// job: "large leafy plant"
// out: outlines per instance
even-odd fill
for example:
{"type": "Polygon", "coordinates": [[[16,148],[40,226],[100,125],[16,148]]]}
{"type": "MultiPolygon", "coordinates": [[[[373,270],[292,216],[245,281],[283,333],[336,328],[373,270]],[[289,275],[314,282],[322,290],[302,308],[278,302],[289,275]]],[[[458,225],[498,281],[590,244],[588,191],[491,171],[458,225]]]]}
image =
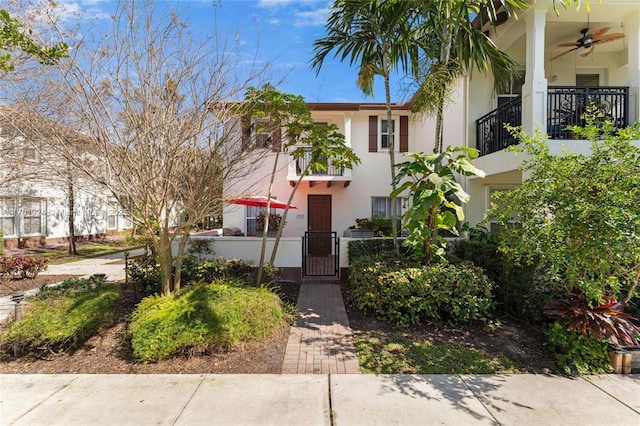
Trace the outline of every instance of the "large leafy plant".
{"type": "Polygon", "coordinates": [[[628,304],[616,301],[610,297],[605,303],[594,308],[590,307],[587,301],[577,288],[571,292],[567,292],[564,298],[549,302],[545,307],[544,314],[560,318],[568,331],[574,331],[587,337],[592,335],[599,341],[608,341],[617,347],[623,343],[630,346],[639,346],[640,330],[632,323],[633,317],[622,311],[628,304]]]}
{"type": "Polygon", "coordinates": [[[488,216],[500,219],[503,224],[500,248],[513,264],[530,264],[535,261],[562,292],[577,288],[580,295],[591,308],[604,304],[608,295],[627,303],[633,296],[640,280],[640,210],[637,203],[640,198],[640,149],[630,142],[640,139],[640,126],[619,130],[614,133],[610,122],[599,128],[595,122],[603,117],[593,111],[585,117],[586,126],[570,128],[577,136],[590,141],[591,153],[585,154],[565,151],[560,155],[550,152],[549,143],[540,135],[534,138],[522,133],[517,134],[520,144],[516,150],[527,154],[528,158],[523,164],[523,175],[527,176],[520,187],[497,194],[488,216]],[[518,222],[517,226],[512,225],[515,217],[518,222]]]}
{"type": "Polygon", "coordinates": [[[466,176],[474,175],[484,177],[484,172],[476,168],[471,161],[479,155],[475,149],[464,147],[449,147],[442,152],[432,154],[416,153],[407,154],[413,160],[396,165],[399,171],[396,177],[397,189],[391,193],[391,197],[397,197],[407,192],[411,201],[410,206],[403,217],[404,228],[410,232],[404,244],[412,247],[415,253],[424,256],[426,263],[430,263],[436,258],[444,260],[446,243],[439,231],[444,230],[458,236],[457,224],[464,220],[464,212],[461,204],[467,203],[470,197],[456,180],[455,173],[466,176]]]}

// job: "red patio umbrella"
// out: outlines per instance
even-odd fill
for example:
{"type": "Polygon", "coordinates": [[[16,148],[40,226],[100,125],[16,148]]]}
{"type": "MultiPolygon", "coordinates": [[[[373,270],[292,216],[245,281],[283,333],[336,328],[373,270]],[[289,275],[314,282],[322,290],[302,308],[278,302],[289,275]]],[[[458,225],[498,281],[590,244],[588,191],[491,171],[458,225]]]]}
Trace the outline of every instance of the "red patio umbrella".
{"type": "MultiPolygon", "coordinates": [[[[234,204],[257,207],[262,207],[266,208],[269,201],[269,198],[265,196],[245,196],[231,199],[223,200],[229,203],[234,204]]],[[[270,200],[270,207],[277,209],[285,209],[287,205],[286,203],[272,198],[270,200]]],[[[292,209],[297,209],[296,205],[290,205],[289,208],[292,209]]]]}

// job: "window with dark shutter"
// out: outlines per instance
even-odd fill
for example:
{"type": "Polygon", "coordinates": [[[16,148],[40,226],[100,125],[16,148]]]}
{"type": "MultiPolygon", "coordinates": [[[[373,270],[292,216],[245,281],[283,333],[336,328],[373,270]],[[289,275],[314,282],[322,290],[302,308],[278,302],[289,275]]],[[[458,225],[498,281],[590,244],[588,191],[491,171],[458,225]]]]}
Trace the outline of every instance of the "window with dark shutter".
{"type": "Polygon", "coordinates": [[[378,131],[378,116],[369,116],[369,152],[377,152],[378,142],[377,129],[378,131]]]}
{"type": "Polygon", "coordinates": [[[408,152],[408,116],[400,116],[400,129],[399,138],[400,152],[408,152]]]}

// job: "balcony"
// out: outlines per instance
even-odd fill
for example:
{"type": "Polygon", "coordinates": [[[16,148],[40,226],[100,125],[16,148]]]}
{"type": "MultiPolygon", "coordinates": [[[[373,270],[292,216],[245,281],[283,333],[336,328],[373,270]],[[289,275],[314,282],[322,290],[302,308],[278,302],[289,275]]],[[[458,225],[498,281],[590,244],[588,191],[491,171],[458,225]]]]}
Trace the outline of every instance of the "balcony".
{"type": "Polygon", "coordinates": [[[566,130],[566,126],[577,125],[584,125],[583,115],[589,106],[597,108],[602,114],[604,119],[611,121],[616,129],[624,128],[628,125],[629,113],[629,87],[549,87],[547,97],[547,131],[551,139],[567,140],[565,139],[573,139],[572,131],[566,130]]]}
{"type": "MultiPolygon", "coordinates": [[[[547,129],[550,139],[561,140],[574,139],[572,131],[566,130],[567,126],[576,125],[584,125],[583,115],[591,104],[599,109],[605,119],[612,121],[616,129],[627,127],[629,120],[629,87],[600,87],[578,86],[554,86],[547,89],[547,129]]],[[[506,104],[490,112],[476,121],[477,148],[481,156],[496,152],[516,143],[515,139],[505,130],[504,125],[520,126],[522,122],[522,101],[519,97],[506,104]]]]}
{"type": "Polygon", "coordinates": [[[516,141],[504,127],[505,123],[514,126],[520,126],[522,122],[522,100],[520,96],[514,99],[480,118],[476,122],[477,147],[480,156],[496,152],[516,143],[516,141]]]}
{"type": "MultiPolygon", "coordinates": [[[[303,178],[303,182],[309,182],[309,186],[312,187],[319,183],[326,183],[327,187],[331,187],[335,183],[341,183],[345,188],[351,183],[351,170],[345,169],[341,167],[332,165],[330,160],[323,156],[313,160],[323,162],[326,166],[326,170],[317,171],[309,169],[307,174],[303,178]]],[[[292,187],[312,160],[312,153],[308,149],[304,156],[296,160],[291,161],[289,165],[287,177],[292,187]]]]}

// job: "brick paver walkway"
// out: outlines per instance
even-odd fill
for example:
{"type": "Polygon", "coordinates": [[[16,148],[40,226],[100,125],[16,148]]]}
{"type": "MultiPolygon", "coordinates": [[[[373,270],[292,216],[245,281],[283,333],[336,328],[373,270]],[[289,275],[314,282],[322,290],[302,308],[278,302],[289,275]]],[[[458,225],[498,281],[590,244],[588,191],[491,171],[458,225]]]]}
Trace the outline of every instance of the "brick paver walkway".
{"type": "Polygon", "coordinates": [[[315,283],[302,283],[298,300],[297,324],[291,329],[282,370],[283,374],[297,373],[302,374],[349,374],[360,373],[359,367],[339,284],[322,282],[315,283]]]}

